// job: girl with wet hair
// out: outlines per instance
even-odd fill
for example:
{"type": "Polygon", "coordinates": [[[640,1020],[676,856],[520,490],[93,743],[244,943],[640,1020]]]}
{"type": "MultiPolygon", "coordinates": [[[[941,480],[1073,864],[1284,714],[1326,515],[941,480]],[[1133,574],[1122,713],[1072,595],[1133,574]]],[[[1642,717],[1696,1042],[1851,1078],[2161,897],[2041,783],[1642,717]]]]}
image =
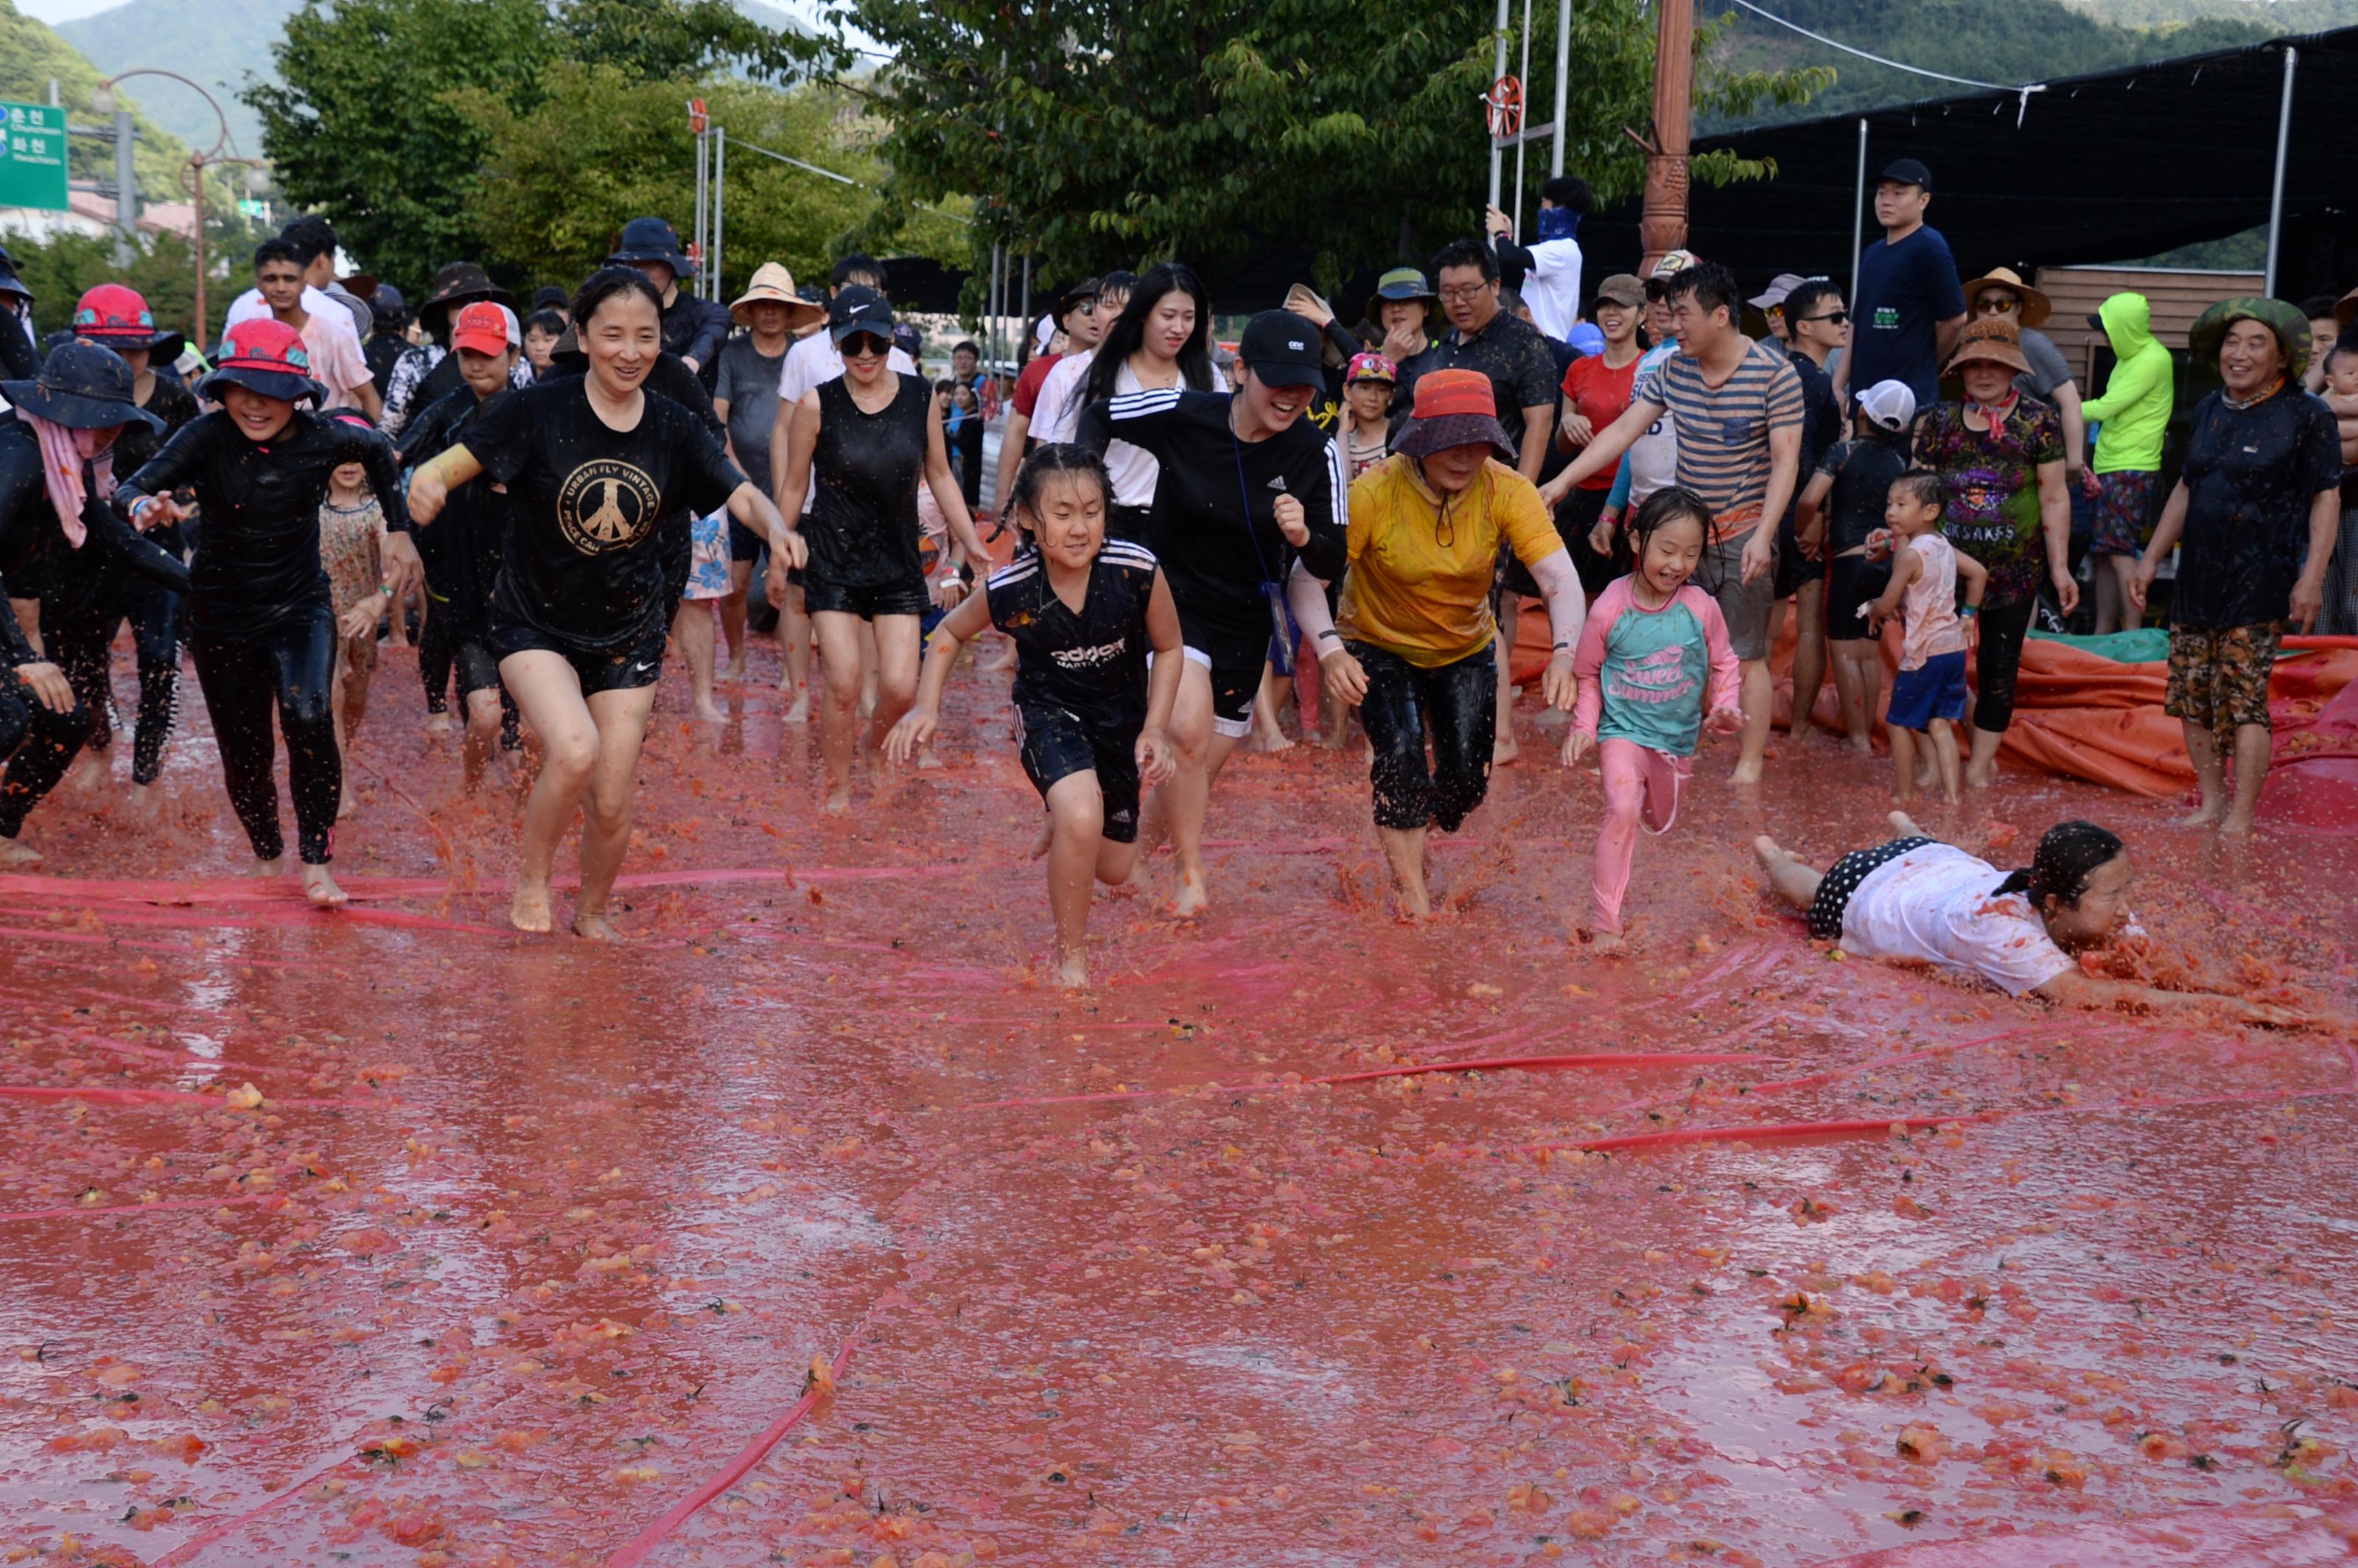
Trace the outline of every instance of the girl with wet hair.
{"type": "Polygon", "coordinates": [[[1048,821],[1032,853],[1047,856],[1057,980],[1072,988],[1087,985],[1085,941],[1092,880],[1114,886],[1127,882],[1135,866],[1141,789],[1169,774],[1173,758],[1167,732],[1184,661],[1180,622],[1159,563],[1144,546],[1105,536],[1110,483],[1102,460],[1079,445],[1050,443],[1027,457],[1014,484],[1013,503],[1036,548],[995,572],[941,622],[930,639],[915,703],[886,739],[888,755],[901,762],[929,743],[938,726],[943,691],[962,646],[989,625],[1011,638],[1019,653],[1012,697],[1021,761],[1044,801],[1048,821]]]}
{"type": "Polygon", "coordinates": [[[1981,859],[1924,836],[1907,814],[1894,811],[1887,819],[1898,837],[1881,846],[1845,854],[1822,873],[1765,835],[1754,839],[1755,853],[1779,895],[1805,914],[1812,936],[1836,941],[1846,955],[1920,962],[2006,990],[2076,1006],[2125,1009],[2207,1009],[2249,1023],[2299,1028],[2309,1021],[2297,1011],[2207,992],[2174,991],[2089,975],[2078,960],[2119,935],[2138,934],[2125,904],[2135,869],[2121,838],[2097,824],[2077,819],[2058,824],[2041,836],[2030,865],[2003,876],[1981,859]]]}

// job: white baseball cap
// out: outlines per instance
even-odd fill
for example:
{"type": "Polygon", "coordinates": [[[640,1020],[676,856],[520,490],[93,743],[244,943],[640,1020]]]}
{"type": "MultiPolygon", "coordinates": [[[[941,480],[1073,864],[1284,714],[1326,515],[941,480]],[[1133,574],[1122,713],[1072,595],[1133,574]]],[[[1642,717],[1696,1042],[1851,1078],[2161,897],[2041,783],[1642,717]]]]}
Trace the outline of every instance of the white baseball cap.
{"type": "Polygon", "coordinates": [[[1857,395],[1859,407],[1872,424],[1888,432],[1903,431],[1911,424],[1917,408],[1916,399],[1911,387],[1898,380],[1886,380],[1877,383],[1857,395]]]}

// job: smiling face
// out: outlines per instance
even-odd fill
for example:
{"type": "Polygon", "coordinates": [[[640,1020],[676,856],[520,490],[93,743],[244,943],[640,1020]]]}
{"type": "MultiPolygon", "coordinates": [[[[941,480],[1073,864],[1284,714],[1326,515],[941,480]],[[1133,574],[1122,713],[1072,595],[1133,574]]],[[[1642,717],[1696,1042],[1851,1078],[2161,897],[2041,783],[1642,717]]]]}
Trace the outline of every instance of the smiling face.
{"type": "Polygon", "coordinates": [[[1244,360],[1236,362],[1236,396],[1244,400],[1259,423],[1272,433],[1286,430],[1307,407],[1313,390],[1305,385],[1271,386],[1254,375],[1244,360]]]}
{"type": "Polygon", "coordinates": [[[643,384],[661,351],[661,330],[658,306],[638,292],[611,294],[599,302],[590,317],[579,325],[577,337],[590,362],[591,376],[611,397],[624,397],[643,384]]]}
{"type": "Polygon", "coordinates": [[[1442,449],[1419,460],[1425,481],[1437,492],[1444,495],[1460,493],[1469,487],[1494,452],[1487,443],[1472,443],[1442,449]]]}
{"type": "Polygon", "coordinates": [[[838,351],[844,362],[846,376],[857,385],[864,387],[873,386],[889,371],[890,341],[872,332],[862,331],[850,334],[839,342],[838,351]]]}
{"type": "Polygon", "coordinates": [[[290,420],[294,406],[292,402],[266,396],[233,384],[222,386],[222,406],[241,433],[256,443],[271,440],[283,430],[290,420]]]}
{"type": "Polygon", "coordinates": [[[1638,321],[1638,313],[1630,308],[1615,300],[1599,298],[1595,307],[1595,322],[1608,343],[1618,345],[1629,342],[1634,336],[1638,321]]]}
{"type": "Polygon", "coordinates": [[[1105,491],[1095,473],[1058,471],[1042,477],[1033,505],[1026,509],[1031,530],[1043,554],[1051,563],[1073,569],[1086,568],[1104,545],[1107,502],[1105,491]]]}
{"type": "Polygon", "coordinates": [[[1688,581],[1699,564],[1705,542],[1703,523],[1690,515],[1681,515],[1666,520],[1648,539],[1639,571],[1653,593],[1666,600],[1688,581]]]}
{"type": "Polygon", "coordinates": [[[2067,953],[2074,953],[2103,945],[2112,937],[2128,917],[2126,897],[2134,878],[2134,866],[2125,851],[2093,870],[2077,901],[2069,903],[2050,895],[2039,912],[2050,938],[2067,953]]]}
{"type": "Polygon", "coordinates": [[[2266,325],[2248,318],[2231,322],[2223,342],[2219,369],[2230,396],[2246,398],[2266,388],[2283,371],[2287,362],[2275,334],[2266,325]]]}

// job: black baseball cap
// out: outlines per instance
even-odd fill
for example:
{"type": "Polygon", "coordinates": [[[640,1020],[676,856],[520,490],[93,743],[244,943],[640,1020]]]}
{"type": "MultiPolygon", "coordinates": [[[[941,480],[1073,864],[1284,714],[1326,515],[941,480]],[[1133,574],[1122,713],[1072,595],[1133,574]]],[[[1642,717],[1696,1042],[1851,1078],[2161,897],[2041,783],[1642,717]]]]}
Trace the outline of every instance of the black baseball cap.
{"type": "Polygon", "coordinates": [[[1256,378],[1270,385],[1323,387],[1325,382],[1322,341],[1318,330],[1303,318],[1283,308],[1260,311],[1249,320],[1239,341],[1237,357],[1246,362],[1256,378]]]}
{"type": "Polygon", "coordinates": [[[829,330],[832,341],[838,343],[854,335],[865,332],[891,343],[896,320],[889,304],[879,291],[864,286],[850,286],[841,289],[829,302],[829,330]]]}
{"type": "Polygon", "coordinates": [[[1928,167],[1920,161],[1913,158],[1899,158],[1883,168],[1877,182],[1894,182],[1919,187],[1929,193],[1932,189],[1932,178],[1928,167]]]}

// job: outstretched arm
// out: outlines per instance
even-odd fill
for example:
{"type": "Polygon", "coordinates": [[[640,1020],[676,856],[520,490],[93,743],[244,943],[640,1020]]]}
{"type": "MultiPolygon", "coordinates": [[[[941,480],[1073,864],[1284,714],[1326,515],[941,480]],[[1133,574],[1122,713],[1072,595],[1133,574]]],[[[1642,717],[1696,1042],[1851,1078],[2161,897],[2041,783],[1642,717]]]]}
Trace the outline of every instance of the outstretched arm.
{"type": "Polygon", "coordinates": [[[928,641],[915,704],[893,727],[883,742],[886,755],[896,764],[904,764],[932,740],[938,728],[941,697],[961,646],[990,623],[987,580],[977,583],[976,589],[937,623],[928,641]]]}

